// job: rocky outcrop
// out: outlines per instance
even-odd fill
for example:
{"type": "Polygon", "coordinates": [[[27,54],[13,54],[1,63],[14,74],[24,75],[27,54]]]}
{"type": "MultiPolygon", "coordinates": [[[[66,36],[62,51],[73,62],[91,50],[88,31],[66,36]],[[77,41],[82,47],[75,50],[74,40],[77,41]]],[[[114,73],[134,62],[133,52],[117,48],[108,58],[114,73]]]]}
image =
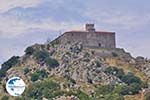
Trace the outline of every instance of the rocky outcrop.
{"type": "MultiPolygon", "coordinates": [[[[60,44],[52,44],[50,43],[45,45],[41,45],[35,44],[37,45],[32,46],[35,51],[43,51],[47,53],[50,58],[54,58],[55,59],[59,62],[59,66],[52,68],[48,68],[51,67],[47,65],[45,61],[40,62],[37,62],[34,56],[36,56],[34,54],[30,55],[26,55],[26,54],[21,57],[20,58],[20,63],[16,66],[9,69],[6,76],[3,80],[3,84],[9,78],[13,76],[20,76],[27,83],[29,83],[27,85],[31,83],[31,75],[37,71],[38,70],[40,70],[45,69],[47,74],[48,74],[48,77],[54,77],[52,76],[58,77],[63,79],[67,79],[67,80],[66,84],[64,81],[60,82],[61,86],[61,89],[71,88],[72,89],[80,89],[84,87],[85,88],[84,84],[85,86],[89,88],[88,91],[85,89],[88,93],[95,90],[93,89],[95,88],[91,88],[90,85],[94,86],[97,85],[107,85],[124,84],[119,78],[112,74],[109,74],[105,72],[106,69],[111,66],[112,67],[123,67],[127,65],[139,71],[145,75],[149,77],[150,77],[150,61],[141,57],[134,58],[130,55],[131,54],[126,52],[122,49],[117,48],[113,49],[99,48],[91,48],[83,47],[82,43],[76,43],[70,44],[72,43],[60,44]],[[30,72],[29,73],[25,75],[24,72],[24,68],[29,68],[30,72]],[[109,60],[107,62],[107,59],[114,59],[112,60],[116,62],[120,61],[121,63],[114,64],[109,60]]],[[[53,100],[79,100],[77,97],[73,96],[63,96],[59,97],[57,97],[53,100]]],[[[121,68],[124,69],[126,68],[121,68]]]]}

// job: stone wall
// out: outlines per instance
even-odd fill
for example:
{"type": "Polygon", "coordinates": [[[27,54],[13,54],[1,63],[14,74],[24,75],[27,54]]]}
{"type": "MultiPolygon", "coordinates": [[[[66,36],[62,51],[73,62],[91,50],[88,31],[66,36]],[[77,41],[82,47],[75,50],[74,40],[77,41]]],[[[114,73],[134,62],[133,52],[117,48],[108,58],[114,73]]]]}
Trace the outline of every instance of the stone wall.
{"type": "Polygon", "coordinates": [[[112,48],[116,48],[115,37],[115,33],[101,32],[90,32],[82,31],[84,32],[80,31],[78,32],[74,31],[70,31],[72,32],[67,32],[63,34],[63,35],[58,38],[62,43],[67,42],[82,42],[83,46],[90,47],[97,47],[112,48]]]}

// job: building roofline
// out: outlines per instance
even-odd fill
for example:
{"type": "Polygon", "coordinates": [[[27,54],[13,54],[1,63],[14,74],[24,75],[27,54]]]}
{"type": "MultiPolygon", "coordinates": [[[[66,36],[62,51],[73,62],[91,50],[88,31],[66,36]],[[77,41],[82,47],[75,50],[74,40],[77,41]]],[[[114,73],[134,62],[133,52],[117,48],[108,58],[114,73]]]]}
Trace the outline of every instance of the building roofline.
{"type": "MultiPolygon", "coordinates": [[[[73,30],[71,31],[64,32],[67,33],[90,33],[92,32],[84,31],[73,30]]],[[[106,34],[104,33],[109,34],[115,34],[115,32],[102,31],[96,31],[92,33],[106,34]]]]}

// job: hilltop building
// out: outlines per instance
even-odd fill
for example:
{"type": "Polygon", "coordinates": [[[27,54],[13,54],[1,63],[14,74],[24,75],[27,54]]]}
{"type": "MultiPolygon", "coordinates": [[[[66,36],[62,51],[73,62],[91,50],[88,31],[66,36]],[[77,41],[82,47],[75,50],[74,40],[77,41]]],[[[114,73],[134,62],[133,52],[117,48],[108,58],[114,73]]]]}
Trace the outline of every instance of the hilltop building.
{"type": "Polygon", "coordinates": [[[111,48],[116,48],[115,32],[98,31],[95,30],[94,24],[86,24],[85,26],[85,30],[83,31],[70,31],[66,32],[59,37],[57,38],[60,42],[61,40],[61,43],[68,42],[82,42],[83,46],[88,47],[96,47],[111,48]]]}

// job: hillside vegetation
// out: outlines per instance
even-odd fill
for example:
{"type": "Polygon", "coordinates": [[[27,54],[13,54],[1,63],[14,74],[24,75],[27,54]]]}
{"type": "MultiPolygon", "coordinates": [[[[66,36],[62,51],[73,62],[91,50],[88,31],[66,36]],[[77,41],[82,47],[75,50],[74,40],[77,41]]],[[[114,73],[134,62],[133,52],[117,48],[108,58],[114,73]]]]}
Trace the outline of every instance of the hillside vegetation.
{"type": "MultiPolygon", "coordinates": [[[[66,44],[62,44],[58,41],[54,41],[43,45],[36,44],[27,48],[24,55],[20,57],[14,56],[7,61],[2,65],[2,69],[0,71],[0,96],[1,100],[36,100],[34,99],[41,100],[111,100],[128,100],[141,100],[141,93],[142,89],[148,88],[150,75],[148,73],[148,69],[150,69],[150,64],[149,60],[141,58],[133,58],[130,54],[126,52],[122,49],[116,48],[118,49],[95,48],[83,47],[81,43],[76,43],[72,44],[67,42],[66,44]],[[26,90],[22,96],[18,98],[12,97],[9,96],[5,89],[5,85],[7,80],[14,76],[18,76],[22,78],[25,82],[27,86],[26,85],[26,90]]],[[[149,96],[147,93],[145,96],[145,100],[149,100],[149,96]]]]}

